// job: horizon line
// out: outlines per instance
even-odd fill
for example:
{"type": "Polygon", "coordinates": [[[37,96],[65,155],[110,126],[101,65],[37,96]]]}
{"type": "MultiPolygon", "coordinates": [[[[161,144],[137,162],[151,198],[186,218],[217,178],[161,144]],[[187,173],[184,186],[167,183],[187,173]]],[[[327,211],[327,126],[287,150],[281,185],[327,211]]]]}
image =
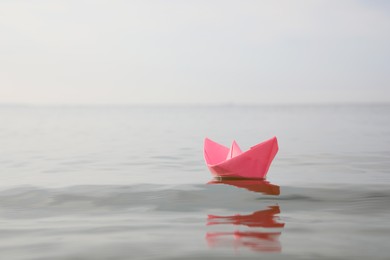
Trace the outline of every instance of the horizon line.
{"type": "Polygon", "coordinates": [[[223,107],[252,107],[285,106],[325,106],[360,105],[390,105],[390,101],[350,101],[342,102],[293,102],[271,103],[254,103],[232,102],[220,102],[212,103],[206,102],[195,102],[183,103],[179,102],[143,103],[74,103],[45,103],[23,102],[0,102],[1,107],[43,107],[155,107],[223,107]]]}

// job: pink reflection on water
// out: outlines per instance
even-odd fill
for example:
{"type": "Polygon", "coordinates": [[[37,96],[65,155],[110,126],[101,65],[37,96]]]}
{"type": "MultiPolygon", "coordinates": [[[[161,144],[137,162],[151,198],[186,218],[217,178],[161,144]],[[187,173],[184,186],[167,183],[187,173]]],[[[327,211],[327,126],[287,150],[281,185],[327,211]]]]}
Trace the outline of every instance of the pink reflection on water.
{"type": "Polygon", "coordinates": [[[224,216],[208,215],[207,221],[207,225],[242,225],[251,228],[251,230],[243,231],[237,230],[233,232],[210,232],[206,233],[206,238],[208,245],[212,247],[227,246],[236,248],[243,247],[247,247],[253,250],[264,252],[281,252],[281,245],[279,241],[280,231],[276,231],[273,229],[280,229],[284,227],[284,223],[277,222],[278,217],[274,215],[281,213],[279,206],[275,205],[268,208],[269,209],[257,211],[251,214],[243,215],[238,214],[230,216],[224,216]],[[253,228],[265,228],[261,232],[253,228]],[[269,231],[265,230],[267,229],[272,229],[269,231]]]}
{"type": "Polygon", "coordinates": [[[240,231],[233,232],[207,232],[206,237],[207,242],[210,247],[220,247],[222,246],[238,248],[241,247],[247,247],[253,250],[261,252],[281,252],[281,244],[279,241],[279,237],[282,232],[273,232],[275,233],[266,232],[240,231]]]}
{"type": "Polygon", "coordinates": [[[268,195],[279,195],[280,193],[280,187],[277,185],[272,184],[267,181],[263,179],[234,179],[218,178],[220,179],[215,179],[207,183],[210,184],[223,184],[238,187],[236,188],[241,188],[246,189],[250,191],[256,192],[268,195]]]}
{"type": "MultiPolygon", "coordinates": [[[[243,247],[260,252],[281,252],[282,247],[279,241],[279,237],[285,224],[281,222],[277,215],[281,213],[279,205],[272,205],[265,209],[256,211],[247,215],[238,214],[227,216],[207,215],[207,226],[217,225],[222,227],[224,225],[244,226],[250,229],[243,231],[238,230],[232,231],[226,231],[226,226],[224,231],[206,233],[206,238],[207,242],[210,247],[232,247],[236,249],[243,247]]],[[[220,179],[209,182],[209,184],[225,184],[234,186],[238,188],[242,188],[267,195],[280,195],[280,187],[264,180],[252,179],[220,179]]]]}
{"type": "Polygon", "coordinates": [[[254,213],[247,215],[241,215],[239,214],[231,216],[222,216],[208,215],[207,221],[207,225],[225,224],[240,225],[244,225],[248,227],[252,227],[275,228],[284,228],[284,223],[275,222],[278,218],[274,215],[280,213],[280,208],[276,205],[274,206],[270,206],[268,209],[254,212],[254,213]]]}

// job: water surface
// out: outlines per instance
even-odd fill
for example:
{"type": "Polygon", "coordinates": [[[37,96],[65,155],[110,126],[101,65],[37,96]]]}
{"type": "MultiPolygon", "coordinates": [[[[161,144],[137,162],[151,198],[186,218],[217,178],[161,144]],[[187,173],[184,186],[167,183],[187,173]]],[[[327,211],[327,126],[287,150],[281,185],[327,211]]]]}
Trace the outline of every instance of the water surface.
{"type": "Polygon", "coordinates": [[[355,259],[360,258],[387,259],[390,254],[387,242],[390,238],[390,174],[390,105],[338,105],[334,106],[212,106],[118,107],[0,106],[0,253],[6,259],[234,259],[238,258],[299,259],[355,259]],[[237,181],[211,182],[211,176],[204,164],[202,151],[204,136],[227,145],[234,139],[245,149],[274,135],[278,137],[280,149],[270,169],[267,181],[237,181]]]}

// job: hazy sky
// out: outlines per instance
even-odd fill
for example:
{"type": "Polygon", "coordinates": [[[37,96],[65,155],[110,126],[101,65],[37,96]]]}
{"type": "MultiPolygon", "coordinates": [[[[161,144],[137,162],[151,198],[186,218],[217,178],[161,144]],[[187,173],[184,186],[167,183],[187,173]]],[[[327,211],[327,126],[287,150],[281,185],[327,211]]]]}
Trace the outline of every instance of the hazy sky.
{"type": "Polygon", "coordinates": [[[0,0],[0,103],[59,103],[63,104],[130,103],[289,103],[344,102],[390,102],[390,1],[348,1],[311,0],[299,1],[193,0],[132,1],[128,0],[43,0],[0,0]]]}

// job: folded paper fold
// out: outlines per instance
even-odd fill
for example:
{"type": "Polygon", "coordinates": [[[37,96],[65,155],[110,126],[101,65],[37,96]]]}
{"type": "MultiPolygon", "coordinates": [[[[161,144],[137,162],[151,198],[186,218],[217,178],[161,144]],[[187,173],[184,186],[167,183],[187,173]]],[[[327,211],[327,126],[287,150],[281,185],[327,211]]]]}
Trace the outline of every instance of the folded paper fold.
{"type": "Polygon", "coordinates": [[[240,148],[236,142],[237,141],[233,141],[230,149],[226,158],[226,160],[230,159],[237,156],[238,154],[239,156],[242,152],[240,148]]]}

